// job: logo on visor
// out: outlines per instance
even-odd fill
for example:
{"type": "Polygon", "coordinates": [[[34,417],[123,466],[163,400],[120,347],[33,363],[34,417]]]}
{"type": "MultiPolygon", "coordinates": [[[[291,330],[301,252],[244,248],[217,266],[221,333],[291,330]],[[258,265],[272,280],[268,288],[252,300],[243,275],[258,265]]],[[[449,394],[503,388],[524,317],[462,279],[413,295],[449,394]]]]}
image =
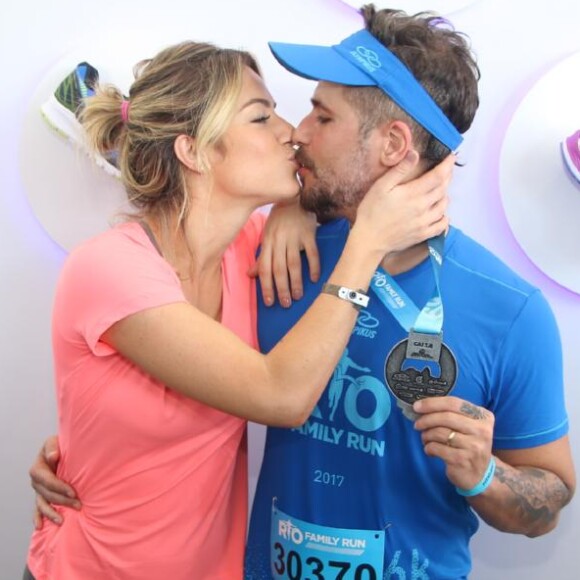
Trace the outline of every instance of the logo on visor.
{"type": "Polygon", "coordinates": [[[351,51],[351,55],[365,67],[369,72],[373,72],[381,67],[381,63],[377,54],[373,51],[363,46],[358,46],[355,51],[351,51]]]}

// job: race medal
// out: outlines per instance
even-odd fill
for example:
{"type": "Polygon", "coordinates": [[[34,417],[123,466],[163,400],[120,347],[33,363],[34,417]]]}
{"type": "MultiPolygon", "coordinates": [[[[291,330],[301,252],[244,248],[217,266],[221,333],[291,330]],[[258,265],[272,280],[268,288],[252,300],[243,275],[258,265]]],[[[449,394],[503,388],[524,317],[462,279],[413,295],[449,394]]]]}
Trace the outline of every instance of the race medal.
{"type": "Polygon", "coordinates": [[[457,378],[457,364],[454,356],[450,349],[442,342],[441,335],[428,334],[411,331],[408,338],[401,341],[393,347],[386,360],[385,367],[385,376],[388,387],[399,401],[410,406],[416,401],[423,398],[448,395],[454,386],[457,378]]]}
{"type": "Polygon", "coordinates": [[[272,577],[276,579],[294,580],[310,578],[354,580],[382,580],[384,573],[385,530],[364,530],[337,528],[317,525],[292,517],[273,506],[270,542],[270,561],[272,577]]]}
{"type": "Polygon", "coordinates": [[[405,331],[409,333],[408,338],[403,340],[393,347],[385,362],[385,377],[387,385],[397,400],[397,405],[408,419],[415,420],[419,417],[413,410],[412,406],[415,401],[429,397],[448,395],[454,386],[457,378],[457,364],[454,356],[450,350],[442,341],[442,333],[444,313],[439,281],[439,276],[443,261],[444,234],[434,237],[426,241],[435,280],[435,292],[420,311],[416,305],[390,274],[379,266],[371,282],[371,287],[380,300],[405,331]]]}

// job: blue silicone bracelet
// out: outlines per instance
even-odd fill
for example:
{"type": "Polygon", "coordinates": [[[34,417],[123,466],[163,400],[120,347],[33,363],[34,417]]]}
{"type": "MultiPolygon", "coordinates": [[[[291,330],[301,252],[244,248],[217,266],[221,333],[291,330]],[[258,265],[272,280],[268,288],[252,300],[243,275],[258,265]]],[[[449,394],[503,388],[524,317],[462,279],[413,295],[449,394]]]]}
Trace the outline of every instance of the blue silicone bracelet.
{"type": "Polygon", "coordinates": [[[490,459],[487,469],[482,478],[473,488],[469,489],[464,489],[456,487],[456,492],[461,495],[466,497],[470,497],[475,496],[484,492],[492,482],[496,467],[496,462],[493,456],[490,459]]]}

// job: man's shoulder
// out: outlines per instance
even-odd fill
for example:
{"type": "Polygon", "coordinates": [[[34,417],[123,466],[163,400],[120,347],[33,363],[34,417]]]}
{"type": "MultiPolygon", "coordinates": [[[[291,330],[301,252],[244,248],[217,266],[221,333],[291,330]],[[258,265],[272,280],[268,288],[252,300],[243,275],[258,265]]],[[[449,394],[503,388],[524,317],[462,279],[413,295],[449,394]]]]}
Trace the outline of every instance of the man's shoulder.
{"type": "Polygon", "coordinates": [[[538,288],[526,280],[499,257],[480,243],[457,228],[452,228],[450,232],[450,242],[445,257],[450,270],[459,278],[477,283],[501,293],[514,293],[526,297],[538,291],[538,288]]]}

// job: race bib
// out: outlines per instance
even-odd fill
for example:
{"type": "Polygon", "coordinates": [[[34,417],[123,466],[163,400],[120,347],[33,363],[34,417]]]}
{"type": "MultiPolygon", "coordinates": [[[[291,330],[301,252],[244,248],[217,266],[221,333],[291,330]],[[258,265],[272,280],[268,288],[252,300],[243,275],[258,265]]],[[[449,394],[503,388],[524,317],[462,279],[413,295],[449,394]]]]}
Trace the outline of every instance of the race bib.
{"type": "Polygon", "coordinates": [[[383,576],[385,531],[335,528],[312,524],[290,516],[273,506],[270,548],[270,560],[272,575],[274,579],[301,580],[380,580],[383,576]]]}

